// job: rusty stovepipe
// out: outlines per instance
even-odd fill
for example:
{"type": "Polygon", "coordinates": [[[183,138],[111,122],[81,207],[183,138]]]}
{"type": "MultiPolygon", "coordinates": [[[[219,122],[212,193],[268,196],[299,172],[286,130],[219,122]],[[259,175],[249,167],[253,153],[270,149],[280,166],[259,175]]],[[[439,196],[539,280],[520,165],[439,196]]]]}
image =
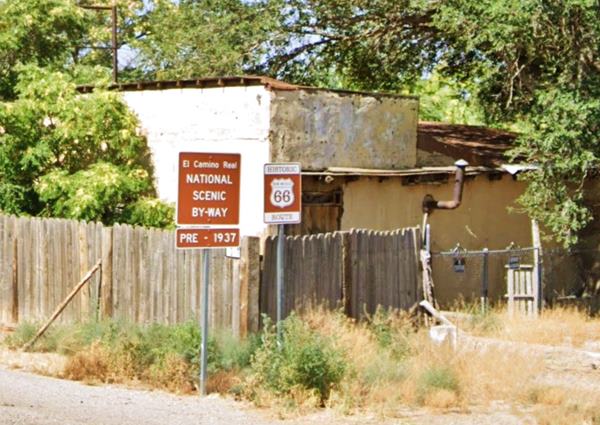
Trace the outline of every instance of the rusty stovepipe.
{"type": "Polygon", "coordinates": [[[453,199],[449,201],[436,201],[432,195],[428,194],[424,197],[422,205],[424,213],[429,213],[436,209],[444,209],[446,210],[455,209],[459,207],[461,203],[463,190],[465,169],[468,165],[466,161],[461,159],[455,162],[456,169],[454,190],[453,191],[453,199]]]}

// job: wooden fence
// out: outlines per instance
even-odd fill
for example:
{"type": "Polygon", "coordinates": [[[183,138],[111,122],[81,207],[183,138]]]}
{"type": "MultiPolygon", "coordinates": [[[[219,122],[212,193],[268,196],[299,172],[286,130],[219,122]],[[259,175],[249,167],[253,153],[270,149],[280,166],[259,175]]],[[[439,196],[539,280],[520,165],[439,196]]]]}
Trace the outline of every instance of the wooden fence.
{"type": "MultiPolygon", "coordinates": [[[[108,228],[100,224],[57,219],[20,218],[0,215],[0,323],[16,323],[26,321],[40,321],[48,317],[79,280],[98,260],[102,261],[101,268],[61,315],[60,321],[67,322],[109,317],[140,323],[175,323],[199,319],[201,311],[202,250],[176,250],[175,245],[175,232],[118,225],[108,228]]],[[[285,313],[323,304],[333,308],[342,307],[350,317],[361,318],[366,313],[373,313],[378,305],[390,308],[407,309],[421,298],[418,269],[419,231],[416,227],[390,232],[356,230],[298,237],[286,237],[285,293],[285,313]]],[[[240,259],[227,257],[224,250],[210,250],[211,274],[209,321],[212,327],[231,329],[237,336],[258,330],[260,313],[267,313],[274,318],[276,309],[275,287],[276,237],[265,240],[264,255],[261,268],[258,238],[247,238],[243,239],[240,259]]]]}
{"type": "MultiPolygon", "coordinates": [[[[331,308],[342,307],[349,317],[360,318],[375,311],[378,305],[394,309],[407,309],[422,298],[421,291],[419,265],[420,233],[417,227],[387,232],[356,230],[306,236],[286,237],[284,246],[285,254],[285,272],[284,316],[293,310],[300,311],[319,305],[324,305],[331,308]]],[[[276,237],[269,237],[265,243],[260,298],[261,311],[274,318],[276,314],[276,237]]]]}
{"type": "MultiPolygon", "coordinates": [[[[0,322],[36,321],[47,318],[85,272],[101,258],[103,267],[67,308],[60,319],[64,322],[84,320],[98,316],[115,318],[142,323],[149,322],[173,323],[199,319],[201,302],[201,268],[202,252],[198,250],[176,250],[174,232],[119,225],[107,228],[101,224],[52,219],[19,218],[0,215],[0,322]]],[[[258,329],[259,247],[258,238],[244,238],[242,246],[242,255],[240,259],[227,258],[224,250],[210,250],[211,262],[210,322],[212,327],[229,328],[237,335],[258,329]]]]}

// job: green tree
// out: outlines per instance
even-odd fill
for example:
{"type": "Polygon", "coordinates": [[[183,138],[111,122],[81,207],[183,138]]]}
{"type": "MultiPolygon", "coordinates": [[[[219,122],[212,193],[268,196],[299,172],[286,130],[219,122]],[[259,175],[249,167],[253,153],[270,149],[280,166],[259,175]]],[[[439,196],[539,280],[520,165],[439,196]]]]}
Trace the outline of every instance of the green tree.
{"type": "Polygon", "coordinates": [[[479,105],[485,122],[499,126],[517,126],[525,131],[512,154],[520,160],[540,164],[540,171],[524,175],[530,183],[520,202],[530,215],[543,221],[556,237],[567,245],[575,244],[578,233],[592,217],[585,200],[583,180],[597,169],[600,153],[598,100],[600,96],[600,6],[596,0],[455,0],[437,1],[415,0],[348,0],[339,2],[331,0],[291,0],[287,26],[288,43],[268,59],[268,67],[274,74],[304,82],[320,82],[313,72],[320,73],[324,69],[337,74],[337,80],[348,87],[373,90],[399,90],[407,88],[418,95],[436,82],[418,83],[424,75],[436,75],[451,83],[444,88],[466,85],[467,89],[464,99],[479,105]]]}
{"type": "Polygon", "coordinates": [[[60,0],[0,0],[0,99],[12,99],[15,95],[14,88],[17,82],[19,65],[28,64],[60,68],[74,61],[86,31],[85,16],[82,9],[78,8],[72,1],[60,0]]]}
{"type": "Polygon", "coordinates": [[[542,220],[558,239],[566,245],[577,243],[578,232],[593,218],[585,203],[584,180],[597,169],[600,152],[599,128],[600,120],[600,7],[597,1],[586,0],[552,1],[535,0],[517,1],[480,1],[452,0],[443,3],[434,17],[434,22],[447,40],[445,59],[449,65],[447,73],[477,82],[479,99],[490,119],[500,123],[519,121],[524,123],[525,133],[518,141],[513,156],[539,165],[539,172],[525,174],[525,178],[530,184],[519,202],[531,216],[542,220]]]}
{"type": "Polygon", "coordinates": [[[149,154],[145,138],[140,134],[137,119],[120,99],[118,94],[100,89],[84,96],[78,94],[74,82],[64,73],[48,71],[33,65],[19,69],[19,81],[15,88],[17,99],[13,102],[0,103],[0,210],[10,213],[61,217],[88,220],[101,220],[106,223],[123,222],[146,225],[168,225],[172,220],[172,209],[151,198],[154,194],[149,154]]]}
{"type": "Polygon", "coordinates": [[[146,78],[177,79],[214,75],[236,75],[256,69],[266,55],[275,35],[273,30],[279,23],[278,17],[279,9],[274,2],[263,0],[249,2],[241,0],[182,0],[177,2],[166,0],[156,0],[150,5],[143,23],[143,35],[131,41],[131,46],[137,52],[136,64],[146,78]]]}

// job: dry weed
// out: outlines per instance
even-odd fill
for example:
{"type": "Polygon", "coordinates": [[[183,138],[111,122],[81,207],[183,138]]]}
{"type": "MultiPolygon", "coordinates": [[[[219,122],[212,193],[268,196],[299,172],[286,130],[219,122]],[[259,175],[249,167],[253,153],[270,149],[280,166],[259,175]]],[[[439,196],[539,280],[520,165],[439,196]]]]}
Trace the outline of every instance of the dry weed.
{"type": "Polygon", "coordinates": [[[346,413],[361,409],[367,409],[390,415],[401,405],[420,405],[438,410],[465,408],[472,404],[486,405],[496,400],[512,402],[522,401],[529,384],[541,371],[544,362],[532,355],[494,346],[474,347],[459,347],[456,351],[448,346],[433,345],[425,331],[415,332],[410,329],[410,325],[402,315],[390,317],[386,323],[391,333],[406,335],[408,348],[405,355],[397,358],[393,342],[388,346],[382,346],[375,335],[376,331],[366,323],[356,323],[337,314],[320,310],[309,312],[304,318],[312,327],[329,336],[335,336],[337,345],[342,348],[352,369],[337,390],[333,392],[327,405],[346,413]]]}
{"type": "Polygon", "coordinates": [[[155,387],[163,388],[176,393],[182,393],[187,394],[193,392],[195,389],[190,370],[190,364],[180,356],[174,353],[168,353],[161,364],[153,365],[143,377],[145,382],[155,387]]]}
{"type": "Polygon", "coordinates": [[[225,371],[221,370],[209,375],[207,381],[207,389],[208,393],[213,393],[226,394],[231,392],[232,388],[240,385],[242,381],[238,372],[240,371],[234,370],[225,371]]]}
{"type": "Polygon", "coordinates": [[[108,374],[107,354],[97,342],[86,349],[75,354],[68,358],[63,371],[64,377],[71,380],[82,381],[89,383],[106,381],[108,374]]]}
{"type": "Polygon", "coordinates": [[[528,394],[528,401],[533,404],[540,404],[552,406],[557,406],[561,405],[567,401],[569,397],[566,390],[563,388],[551,386],[544,387],[542,386],[536,386],[529,389],[528,394]]]}
{"type": "Polygon", "coordinates": [[[591,318],[585,313],[572,308],[556,307],[558,308],[545,309],[539,317],[530,317],[518,315],[510,316],[505,308],[493,310],[488,316],[469,321],[461,320],[461,324],[465,330],[478,334],[519,342],[590,349],[589,344],[596,345],[596,350],[600,345],[600,318],[591,318]],[[486,321],[491,321],[499,325],[490,327],[479,325],[486,321]]]}
{"type": "Polygon", "coordinates": [[[566,389],[558,386],[550,385],[545,386],[541,385],[533,385],[526,393],[524,402],[534,405],[533,413],[540,425],[550,425],[585,424],[596,425],[600,424],[600,394],[580,389],[566,389]]]}
{"type": "Polygon", "coordinates": [[[448,390],[442,389],[438,389],[426,395],[426,396],[423,402],[424,405],[435,409],[442,409],[444,410],[458,406],[460,403],[456,392],[448,390]]]}

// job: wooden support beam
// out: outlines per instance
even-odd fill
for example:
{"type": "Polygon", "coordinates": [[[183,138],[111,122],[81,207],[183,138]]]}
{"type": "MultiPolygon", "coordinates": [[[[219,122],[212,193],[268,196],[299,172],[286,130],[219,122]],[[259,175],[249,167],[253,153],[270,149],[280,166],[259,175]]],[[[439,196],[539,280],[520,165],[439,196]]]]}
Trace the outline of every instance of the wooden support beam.
{"type": "Polygon", "coordinates": [[[25,351],[32,347],[35,343],[45,332],[49,327],[60,315],[75,296],[91,278],[96,271],[101,268],[101,260],[98,260],[94,267],[88,271],[88,272],[73,289],[65,299],[56,309],[48,321],[41,327],[32,340],[25,344],[22,349],[25,351]]]}
{"type": "Polygon", "coordinates": [[[440,322],[446,325],[451,326],[456,326],[436,309],[429,301],[425,300],[424,300],[418,304],[428,312],[436,319],[440,322]]]}

